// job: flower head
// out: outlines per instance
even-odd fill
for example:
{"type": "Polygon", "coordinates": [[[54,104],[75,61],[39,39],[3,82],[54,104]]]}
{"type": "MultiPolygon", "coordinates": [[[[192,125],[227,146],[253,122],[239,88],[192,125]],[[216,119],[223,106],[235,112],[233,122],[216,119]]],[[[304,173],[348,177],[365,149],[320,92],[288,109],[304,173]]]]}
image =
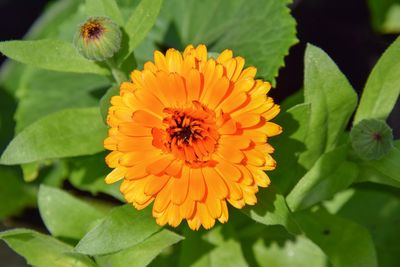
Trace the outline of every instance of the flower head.
{"type": "Polygon", "coordinates": [[[228,219],[227,201],[236,208],[241,208],[246,204],[253,205],[257,202],[256,195],[259,187],[267,187],[270,181],[264,170],[273,170],[277,164],[270,155],[274,150],[267,142],[268,138],[281,133],[281,127],[269,121],[278,114],[280,109],[267,94],[271,87],[270,83],[255,79],[256,71],[254,67],[244,68],[245,60],[241,57],[233,57],[231,50],[225,50],[216,59],[208,58],[207,49],[203,44],[195,48],[190,44],[182,54],[174,49],[169,49],[164,56],[159,50],[154,53],[154,62],[146,62],[143,71],[136,70],[131,73],[131,82],[121,83],[120,95],[112,98],[108,116],[109,135],[104,142],[105,147],[112,151],[106,158],[107,164],[114,169],[106,178],[106,183],[113,183],[123,178],[121,190],[126,200],[138,209],[142,209],[154,202],[152,210],[158,224],[176,226],[185,218],[191,229],[198,229],[201,225],[207,229],[212,227],[217,219],[224,224],[228,219]]]}
{"type": "Polygon", "coordinates": [[[120,30],[118,25],[109,18],[105,17],[91,17],[86,22],[79,26],[79,28],[74,37],[74,44],[77,49],[82,56],[91,60],[102,61],[111,57],[120,49],[122,34],[120,30]]]}

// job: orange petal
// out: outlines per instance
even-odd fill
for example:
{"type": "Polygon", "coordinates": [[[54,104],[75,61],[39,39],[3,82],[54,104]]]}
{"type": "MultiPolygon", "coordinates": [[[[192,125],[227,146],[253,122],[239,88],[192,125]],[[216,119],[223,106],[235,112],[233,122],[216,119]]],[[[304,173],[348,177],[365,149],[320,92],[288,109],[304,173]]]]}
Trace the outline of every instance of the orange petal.
{"type": "Polygon", "coordinates": [[[218,154],[223,158],[231,162],[236,163],[241,163],[244,158],[245,158],[243,152],[236,148],[232,146],[220,145],[217,151],[218,154]]]}
{"type": "Polygon", "coordinates": [[[227,61],[232,58],[233,54],[232,50],[228,49],[226,49],[220,53],[217,59],[217,62],[221,63],[225,63],[227,61]]]}
{"type": "Polygon", "coordinates": [[[197,205],[197,212],[202,225],[205,229],[209,229],[213,227],[215,223],[215,219],[209,213],[205,203],[198,202],[197,205]]]}
{"type": "Polygon", "coordinates": [[[172,193],[171,198],[172,202],[178,205],[182,204],[185,200],[187,196],[188,192],[189,184],[189,177],[186,175],[179,178],[170,178],[173,180],[172,189],[172,193]]]}
{"type": "Polygon", "coordinates": [[[246,93],[244,92],[242,92],[237,94],[229,96],[220,106],[220,107],[225,113],[229,113],[233,111],[248,101],[248,97],[246,93]]]}
{"type": "Polygon", "coordinates": [[[166,175],[158,176],[153,175],[149,175],[148,181],[144,189],[144,192],[148,195],[154,195],[158,193],[166,184],[169,181],[170,177],[166,175]]]}
{"type": "Polygon", "coordinates": [[[220,217],[217,219],[222,223],[224,223],[228,221],[229,217],[229,215],[227,205],[225,200],[223,200],[222,202],[221,200],[221,205],[222,213],[220,217]]]}
{"type": "Polygon", "coordinates": [[[192,217],[195,210],[195,201],[193,201],[190,197],[186,197],[185,201],[180,205],[180,213],[182,217],[188,219],[192,217]]]}
{"type": "Polygon", "coordinates": [[[153,211],[158,212],[163,212],[167,207],[170,202],[171,198],[172,186],[172,179],[169,179],[169,180],[166,185],[162,188],[155,198],[154,204],[153,207],[153,211]]]}
{"type": "Polygon", "coordinates": [[[238,181],[241,177],[242,175],[240,171],[234,164],[230,163],[225,160],[221,158],[218,159],[218,163],[215,167],[216,171],[226,180],[238,181]]]}
{"type": "Polygon", "coordinates": [[[141,126],[143,125],[132,123],[134,122],[124,122],[118,125],[118,131],[125,135],[129,136],[142,137],[147,136],[151,136],[151,129],[141,126]]]}
{"type": "Polygon", "coordinates": [[[146,127],[154,127],[158,128],[161,127],[162,123],[162,121],[161,119],[156,117],[148,112],[143,110],[138,110],[133,113],[132,116],[133,121],[146,127]]]}
{"type": "Polygon", "coordinates": [[[208,195],[206,196],[208,197],[210,196],[214,198],[222,199],[226,198],[229,192],[227,187],[222,178],[214,168],[206,167],[201,169],[202,170],[205,181],[207,188],[208,195]]]}
{"type": "Polygon", "coordinates": [[[233,118],[242,126],[240,127],[244,128],[253,127],[261,122],[262,118],[259,114],[251,113],[245,113],[233,118]]]}
{"type": "Polygon", "coordinates": [[[154,162],[153,162],[146,167],[146,170],[147,172],[155,175],[162,174],[166,168],[170,165],[173,159],[174,158],[170,155],[165,155],[158,159],[154,159],[154,162]]]}
{"type": "Polygon", "coordinates": [[[206,190],[204,178],[201,169],[191,169],[190,171],[189,186],[189,193],[188,195],[194,200],[202,200],[206,194],[206,190]]]}
{"type": "Polygon", "coordinates": [[[105,181],[107,184],[111,184],[116,182],[124,178],[126,172],[126,168],[124,167],[120,167],[116,168],[112,171],[106,176],[105,181]]]}
{"type": "Polygon", "coordinates": [[[186,85],[188,97],[188,102],[190,102],[194,100],[198,100],[201,92],[201,77],[199,71],[196,69],[192,69],[189,74],[189,78],[188,76],[186,80],[186,85]]]}
{"type": "Polygon", "coordinates": [[[233,134],[236,133],[237,129],[236,124],[237,124],[235,120],[231,119],[228,119],[218,130],[218,132],[223,135],[233,134]]]}

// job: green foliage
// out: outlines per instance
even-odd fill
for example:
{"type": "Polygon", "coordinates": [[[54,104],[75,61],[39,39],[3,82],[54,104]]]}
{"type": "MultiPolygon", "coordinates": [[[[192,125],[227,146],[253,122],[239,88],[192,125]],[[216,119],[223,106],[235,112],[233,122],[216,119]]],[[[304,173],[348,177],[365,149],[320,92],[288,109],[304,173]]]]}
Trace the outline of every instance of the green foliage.
{"type": "Polygon", "coordinates": [[[306,236],[321,248],[327,255],[333,267],[357,267],[361,266],[370,267],[374,267],[378,266],[377,262],[375,249],[369,232],[365,228],[358,224],[335,215],[331,215],[326,211],[322,209],[305,211],[296,214],[296,219],[306,236]]]}
{"type": "Polygon", "coordinates": [[[283,58],[287,53],[290,46],[297,42],[295,35],[295,22],[289,14],[286,1],[281,0],[271,1],[267,0],[253,1],[240,0],[234,1],[227,0],[215,1],[211,0],[203,1],[191,0],[187,1],[171,0],[166,3],[162,11],[167,20],[171,20],[169,31],[178,31],[179,49],[188,43],[198,44],[203,43],[209,45],[209,50],[219,52],[228,48],[233,50],[236,55],[244,56],[247,64],[257,66],[259,76],[274,83],[279,69],[283,64],[283,58]],[[246,18],[244,20],[238,18],[246,18]]]}
{"type": "Polygon", "coordinates": [[[331,197],[336,193],[348,187],[357,177],[359,171],[357,165],[354,163],[346,160],[346,154],[348,150],[348,146],[342,146],[321,156],[313,166],[299,181],[293,189],[288,195],[286,199],[290,208],[293,210],[299,210],[311,207],[313,205],[331,197]]]}
{"type": "Polygon", "coordinates": [[[101,119],[99,112],[97,108],[82,108],[80,109],[68,109],[48,115],[32,124],[26,128],[13,139],[1,156],[0,163],[8,165],[18,164],[31,162],[48,159],[67,157],[92,154],[103,150],[102,142],[106,134],[106,129],[101,119]]]}
{"type": "Polygon", "coordinates": [[[100,267],[123,267],[127,266],[136,267],[146,266],[159,254],[166,248],[167,248],[183,239],[184,238],[168,230],[161,230],[140,243],[131,247],[121,251],[113,254],[109,254],[101,256],[96,256],[96,261],[100,267]]]}
{"type": "Polygon", "coordinates": [[[55,267],[94,267],[96,266],[90,258],[83,255],[78,254],[73,251],[73,247],[49,236],[27,229],[16,229],[0,233],[0,239],[4,240],[10,247],[25,258],[29,264],[39,267],[48,267],[50,263],[55,267]]]}
{"type": "Polygon", "coordinates": [[[304,101],[311,104],[311,111],[308,128],[307,135],[305,142],[307,149],[301,156],[300,161],[303,166],[310,168],[324,152],[327,152],[335,148],[338,144],[344,129],[347,125],[351,116],[357,105],[357,96],[348,81],[335,64],[322,50],[312,45],[308,45],[305,55],[304,94],[304,101]]]}
{"type": "Polygon", "coordinates": [[[71,43],[56,40],[46,39],[48,40],[28,41],[12,41],[0,42],[0,52],[17,61],[33,66],[50,70],[66,72],[89,73],[104,75],[110,74],[108,70],[94,62],[88,60],[79,55],[71,43]]]}
{"type": "Polygon", "coordinates": [[[400,57],[400,38],[396,38],[398,39],[386,50],[373,69],[366,83],[354,120],[354,124],[359,123],[362,119],[371,118],[386,120],[394,106],[395,105],[400,93],[400,88],[398,85],[400,81],[400,62],[396,59],[400,57]]]}
{"type": "Polygon", "coordinates": [[[47,228],[51,234],[57,237],[69,238],[78,240],[84,236],[90,229],[92,225],[105,216],[104,212],[96,208],[88,202],[80,200],[61,190],[54,188],[41,185],[38,196],[38,205],[41,216],[47,228]]]}
{"type": "Polygon", "coordinates": [[[92,16],[105,16],[110,18],[116,22],[121,26],[123,25],[124,20],[121,12],[115,0],[85,0],[86,4],[85,6],[86,8],[86,13],[89,17],[92,16]]]}
{"type": "Polygon", "coordinates": [[[400,11],[400,0],[368,0],[369,10],[370,8],[371,19],[372,25],[376,31],[384,33],[400,33],[400,21],[399,17],[400,11]]]}
{"type": "Polygon", "coordinates": [[[0,166],[0,219],[3,219],[18,213],[27,206],[33,206],[35,203],[35,189],[31,186],[23,182],[23,181],[18,172],[13,168],[2,166],[0,166]]]}
{"type": "Polygon", "coordinates": [[[151,210],[147,209],[143,211],[138,211],[128,204],[123,206],[115,208],[100,222],[81,239],[75,249],[77,252],[90,255],[98,255],[111,253],[126,249],[142,242],[156,232],[160,230],[160,227],[155,223],[154,219],[150,216],[151,210]]]}

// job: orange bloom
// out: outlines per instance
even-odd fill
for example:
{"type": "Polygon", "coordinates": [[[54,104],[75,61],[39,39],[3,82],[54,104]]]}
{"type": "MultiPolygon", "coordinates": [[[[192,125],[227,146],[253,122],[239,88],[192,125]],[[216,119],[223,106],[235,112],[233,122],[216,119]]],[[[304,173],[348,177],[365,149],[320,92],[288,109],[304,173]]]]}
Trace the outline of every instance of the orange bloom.
{"type": "Polygon", "coordinates": [[[217,218],[222,224],[228,220],[227,200],[235,208],[242,208],[245,204],[253,205],[257,202],[256,195],[259,187],[267,187],[270,181],[264,170],[274,170],[276,163],[270,155],[274,150],[267,142],[267,138],[281,133],[281,127],[269,121],[279,113],[280,109],[267,94],[271,87],[270,83],[255,79],[256,71],[254,67],[244,68],[245,60],[241,57],[233,57],[231,49],[223,51],[216,60],[208,57],[207,50],[203,44],[195,48],[190,44],[182,54],[174,49],[169,49],[164,56],[159,50],[154,52],[154,62],[146,62],[143,71],[136,70],[131,73],[131,82],[121,83],[120,95],[112,98],[107,120],[110,127],[109,135],[104,142],[105,148],[113,151],[106,157],[107,164],[114,169],[105,179],[108,184],[124,179],[120,189],[126,200],[138,209],[143,209],[154,201],[152,212],[158,224],[163,225],[168,224],[175,227],[185,218],[191,229],[199,229],[200,225],[207,229],[212,228],[217,218]]]}

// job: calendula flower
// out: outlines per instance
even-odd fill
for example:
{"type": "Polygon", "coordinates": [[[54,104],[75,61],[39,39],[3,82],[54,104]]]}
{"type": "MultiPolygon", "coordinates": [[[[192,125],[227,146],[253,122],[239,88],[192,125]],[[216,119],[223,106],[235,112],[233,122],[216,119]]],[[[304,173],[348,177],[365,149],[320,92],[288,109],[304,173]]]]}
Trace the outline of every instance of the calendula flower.
{"type": "Polygon", "coordinates": [[[106,157],[107,164],[114,169],[106,178],[106,183],[113,183],[123,178],[121,190],[126,200],[138,209],[143,209],[154,201],[152,212],[158,224],[176,226],[185,218],[190,228],[198,230],[201,225],[208,230],[214,225],[216,219],[224,224],[228,219],[227,201],[236,208],[256,204],[258,187],[267,187],[271,182],[264,171],[275,169],[276,163],[270,154],[275,150],[266,142],[268,138],[281,133],[281,127],[269,121],[279,113],[280,109],[267,94],[271,87],[270,83],[255,79],[256,68],[252,67],[244,68],[245,60],[241,57],[233,57],[231,50],[225,50],[215,59],[208,57],[206,46],[200,45],[196,48],[189,44],[182,54],[174,49],[169,49],[165,55],[158,51],[154,52],[154,62],[146,62],[143,71],[136,70],[131,73],[131,82],[121,83],[120,95],[112,98],[108,115],[109,135],[104,142],[105,148],[113,151],[106,157]]]}

